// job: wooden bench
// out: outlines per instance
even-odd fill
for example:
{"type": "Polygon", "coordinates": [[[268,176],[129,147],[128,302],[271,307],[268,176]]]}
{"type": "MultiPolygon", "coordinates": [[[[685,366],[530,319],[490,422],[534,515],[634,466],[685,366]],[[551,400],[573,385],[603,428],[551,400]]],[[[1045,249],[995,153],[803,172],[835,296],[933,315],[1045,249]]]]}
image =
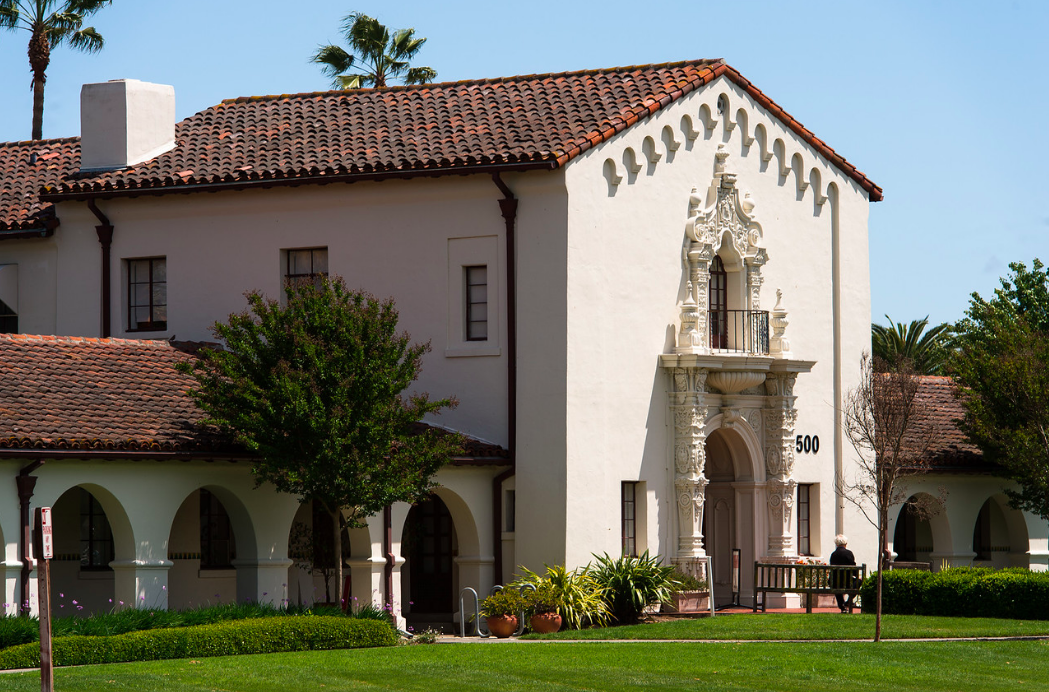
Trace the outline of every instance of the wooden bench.
{"type": "Polygon", "coordinates": [[[812,613],[812,603],[818,595],[851,595],[854,599],[849,601],[849,613],[853,610],[853,602],[867,573],[866,565],[854,566],[843,566],[800,564],[755,563],[754,592],[753,611],[758,612],[758,593],[762,594],[761,611],[766,612],[767,593],[810,595],[806,599],[806,613],[812,613]]]}

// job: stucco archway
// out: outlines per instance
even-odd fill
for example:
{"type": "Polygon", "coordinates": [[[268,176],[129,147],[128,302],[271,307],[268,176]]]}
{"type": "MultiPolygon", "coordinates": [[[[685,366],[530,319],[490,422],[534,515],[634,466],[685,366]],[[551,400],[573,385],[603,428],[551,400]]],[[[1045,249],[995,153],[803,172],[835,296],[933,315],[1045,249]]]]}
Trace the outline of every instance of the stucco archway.
{"type": "Polygon", "coordinates": [[[206,485],[192,492],[183,500],[172,520],[168,542],[168,558],[172,563],[168,576],[169,608],[181,609],[254,598],[254,594],[238,594],[234,559],[250,551],[254,544],[253,531],[247,510],[235,495],[216,485],[206,485]]]}
{"type": "Polygon", "coordinates": [[[56,616],[85,615],[113,610],[132,605],[135,601],[135,590],[119,591],[113,566],[116,562],[133,560],[135,555],[134,533],[125,509],[112,493],[102,486],[86,483],[67,488],[51,503],[55,557],[51,562],[52,606],[56,616]]]}
{"type": "Polygon", "coordinates": [[[973,528],[973,537],[972,550],[975,555],[973,565],[1000,568],[1015,566],[1029,567],[1029,537],[1026,523],[1023,513],[1010,507],[1008,499],[1002,492],[989,497],[982,505],[973,528]]]}
{"type": "Polygon", "coordinates": [[[916,502],[927,506],[940,504],[938,500],[927,493],[917,493],[909,498],[907,502],[897,511],[890,527],[891,551],[896,554],[895,561],[910,562],[928,562],[934,571],[939,569],[941,556],[953,555],[954,548],[950,524],[947,513],[942,507],[931,516],[921,517],[912,509],[916,502]]]}

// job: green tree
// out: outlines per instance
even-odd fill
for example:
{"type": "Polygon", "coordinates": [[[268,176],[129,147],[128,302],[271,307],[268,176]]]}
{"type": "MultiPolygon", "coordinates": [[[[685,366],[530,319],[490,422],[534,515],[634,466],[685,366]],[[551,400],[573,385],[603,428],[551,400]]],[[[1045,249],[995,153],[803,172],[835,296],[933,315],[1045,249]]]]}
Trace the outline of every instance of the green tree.
{"type": "Polygon", "coordinates": [[[180,367],[195,377],[199,386],[189,392],[205,415],[204,424],[216,426],[258,456],[252,466],[257,486],[268,481],[279,491],[297,495],[304,501],[318,501],[329,514],[333,523],[337,597],[343,588],[340,514],[353,526],[395,501],[416,502],[433,488],[432,475],[460,449],[461,437],[433,429],[417,432],[415,423],[456,403],[450,399],[431,401],[427,395],[403,393],[417,379],[428,344],[413,344],[408,333],[397,333],[398,314],[392,300],[380,301],[366,293],[348,290],[341,278],[322,279],[317,286],[310,282],[287,285],[285,304],[265,298],[257,291],[247,294],[249,309],[213,326],[225,349],[204,349],[197,363],[180,367]]]}
{"type": "Polygon", "coordinates": [[[972,442],[982,450],[985,460],[998,465],[1021,487],[1019,491],[1006,490],[1014,507],[1034,512],[1049,521],[1049,280],[1041,262],[1035,258],[1029,271],[1023,263],[1010,263],[1011,277],[1002,279],[992,298],[987,300],[974,292],[965,317],[956,325],[959,351],[951,363],[951,371],[965,401],[966,413],[960,426],[972,442]]]}
{"type": "Polygon", "coordinates": [[[410,63],[427,39],[414,37],[414,28],[396,30],[391,34],[389,29],[377,20],[362,13],[352,13],[344,18],[342,30],[351,50],[349,52],[338,45],[321,45],[311,61],[323,65],[323,72],[332,78],[332,86],[337,89],[354,89],[368,86],[386,87],[389,80],[400,79],[406,84],[423,84],[433,82],[438,73],[432,67],[411,67],[410,63]]]}
{"type": "Polygon", "coordinates": [[[952,335],[951,325],[943,323],[925,331],[928,324],[928,317],[913,321],[908,325],[896,323],[886,315],[889,325],[885,326],[872,323],[872,353],[876,367],[881,371],[896,369],[900,362],[906,360],[913,371],[919,375],[943,375],[949,351],[948,345],[952,335]]]}
{"type": "Polygon", "coordinates": [[[99,52],[104,44],[104,38],[92,27],[83,26],[84,20],[113,0],[0,0],[0,28],[23,29],[29,32],[28,54],[32,75],[32,86],[34,97],[32,123],[32,140],[42,139],[42,126],[46,72],[49,65],[52,49],[68,42],[70,47],[86,52],[99,52]]]}

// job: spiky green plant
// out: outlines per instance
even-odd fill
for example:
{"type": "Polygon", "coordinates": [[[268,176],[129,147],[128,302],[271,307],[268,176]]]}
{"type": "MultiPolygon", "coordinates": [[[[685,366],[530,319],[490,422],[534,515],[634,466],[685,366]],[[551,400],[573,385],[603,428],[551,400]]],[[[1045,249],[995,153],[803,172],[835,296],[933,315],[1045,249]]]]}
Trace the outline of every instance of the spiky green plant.
{"type": "Polygon", "coordinates": [[[605,599],[616,621],[622,624],[635,623],[646,606],[669,601],[679,584],[674,575],[675,567],[668,565],[662,565],[660,556],[652,556],[646,551],[642,556],[624,555],[618,558],[613,558],[607,554],[600,556],[594,555],[598,565],[591,570],[593,577],[605,590],[605,599]]]}
{"type": "Polygon", "coordinates": [[[521,568],[522,575],[510,585],[519,588],[527,584],[535,586],[538,591],[546,585],[552,586],[560,596],[558,611],[566,627],[579,630],[585,626],[603,626],[609,623],[610,615],[604,596],[604,590],[594,579],[588,567],[577,570],[567,570],[564,565],[546,566],[546,575],[539,575],[526,568],[521,568]]]}

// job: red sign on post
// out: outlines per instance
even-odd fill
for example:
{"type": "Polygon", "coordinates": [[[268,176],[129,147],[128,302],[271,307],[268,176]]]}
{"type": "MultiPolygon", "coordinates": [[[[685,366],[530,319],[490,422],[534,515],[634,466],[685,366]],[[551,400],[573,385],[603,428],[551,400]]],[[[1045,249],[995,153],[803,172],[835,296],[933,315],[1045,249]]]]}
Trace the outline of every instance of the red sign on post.
{"type": "Polygon", "coordinates": [[[54,555],[54,548],[53,533],[51,517],[51,507],[43,507],[41,510],[41,525],[42,547],[42,553],[41,558],[47,560],[53,559],[54,555]]]}

